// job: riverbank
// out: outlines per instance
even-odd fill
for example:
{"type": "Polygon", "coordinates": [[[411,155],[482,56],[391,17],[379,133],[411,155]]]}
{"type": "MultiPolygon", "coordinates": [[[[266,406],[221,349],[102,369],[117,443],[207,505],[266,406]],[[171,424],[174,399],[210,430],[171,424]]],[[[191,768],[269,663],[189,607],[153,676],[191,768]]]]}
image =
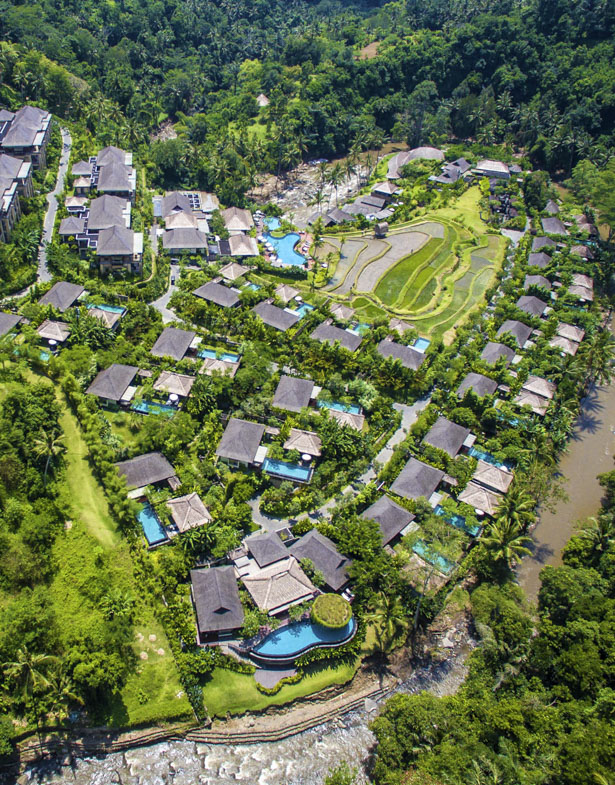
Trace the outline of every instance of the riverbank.
{"type": "MultiPolygon", "coordinates": [[[[517,570],[518,581],[531,601],[536,601],[540,585],[540,571],[547,565],[559,566],[562,562],[561,553],[567,542],[574,533],[577,523],[596,513],[599,509],[603,491],[596,476],[615,468],[613,460],[615,453],[615,384],[593,387],[584,399],[570,439],[568,449],[559,462],[558,471],[564,480],[563,488],[568,498],[555,504],[553,510],[541,509],[539,520],[532,533],[531,555],[523,559],[517,570]]],[[[613,321],[610,328],[613,333],[613,321]]]]}

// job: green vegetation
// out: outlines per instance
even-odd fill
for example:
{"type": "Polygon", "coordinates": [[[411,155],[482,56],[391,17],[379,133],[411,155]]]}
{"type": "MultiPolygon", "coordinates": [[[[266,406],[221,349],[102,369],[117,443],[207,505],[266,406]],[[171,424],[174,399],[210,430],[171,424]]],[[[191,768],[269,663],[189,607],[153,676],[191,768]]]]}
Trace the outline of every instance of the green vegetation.
{"type": "Polygon", "coordinates": [[[339,595],[335,594],[322,594],[317,597],[313,604],[310,612],[311,620],[315,623],[329,628],[336,629],[345,627],[349,622],[352,616],[352,609],[348,601],[339,595]]]}
{"type": "Polygon", "coordinates": [[[249,675],[218,668],[213,671],[204,688],[204,698],[209,715],[223,718],[227,713],[236,714],[262,710],[270,706],[282,705],[296,699],[315,693],[333,685],[342,685],[348,683],[355,674],[357,663],[340,662],[331,664],[327,663],[319,664],[306,668],[302,680],[294,684],[286,684],[273,696],[264,695],[258,690],[253,677],[249,675]]]}

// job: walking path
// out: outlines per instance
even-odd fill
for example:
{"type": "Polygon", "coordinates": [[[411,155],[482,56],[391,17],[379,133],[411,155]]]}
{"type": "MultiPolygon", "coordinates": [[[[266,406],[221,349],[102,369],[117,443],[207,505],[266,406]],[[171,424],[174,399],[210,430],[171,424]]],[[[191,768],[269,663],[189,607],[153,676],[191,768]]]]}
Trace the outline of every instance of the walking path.
{"type": "MultiPolygon", "coordinates": [[[[178,287],[177,286],[181,274],[181,270],[179,264],[171,264],[168,287],[165,293],[158,299],[149,304],[160,312],[162,316],[163,323],[166,324],[177,320],[177,316],[168,306],[171,297],[178,287]]],[[[155,253],[158,246],[158,242],[156,230],[156,225],[153,225],[150,232],[150,236],[153,253],[155,253]]]]}
{"type": "MultiPolygon", "coordinates": [[[[404,440],[410,428],[416,421],[421,411],[427,407],[431,400],[431,395],[417,400],[414,404],[410,405],[396,403],[392,406],[401,413],[402,417],[401,423],[378,454],[366,472],[358,478],[358,482],[366,485],[376,479],[379,468],[385,466],[391,458],[395,447],[404,440]]],[[[260,511],[260,494],[247,502],[251,508],[253,521],[266,531],[274,532],[287,527],[297,522],[295,519],[282,519],[266,515],[260,511]]],[[[332,510],[338,503],[335,496],[319,508],[305,515],[299,516],[303,518],[308,517],[314,520],[321,518],[329,518],[332,510]]],[[[348,485],[341,492],[345,496],[353,491],[352,486],[348,485]]]]}
{"type": "Polygon", "coordinates": [[[38,255],[38,261],[37,282],[47,282],[53,279],[47,268],[47,243],[51,242],[54,224],[58,206],[58,196],[62,193],[68,168],[72,143],[72,139],[67,129],[61,128],[63,147],[60,159],[56,184],[54,190],[46,195],[48,206],[44,221],[42,235],[38,255]]]}

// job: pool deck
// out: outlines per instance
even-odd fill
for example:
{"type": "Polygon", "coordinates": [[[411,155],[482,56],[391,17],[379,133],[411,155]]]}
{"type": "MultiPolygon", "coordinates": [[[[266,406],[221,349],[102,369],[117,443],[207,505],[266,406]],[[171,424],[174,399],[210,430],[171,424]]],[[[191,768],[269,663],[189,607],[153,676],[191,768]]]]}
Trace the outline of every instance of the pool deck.
{"type": "Polygon", "coordinates": [[[297,672],[295,668],[285,669],[271,669],[259,668],[255,671],[254,676],[255,680],[262,686],[268,689],[275,687],[280,680],[295,676],[297,672]]]}

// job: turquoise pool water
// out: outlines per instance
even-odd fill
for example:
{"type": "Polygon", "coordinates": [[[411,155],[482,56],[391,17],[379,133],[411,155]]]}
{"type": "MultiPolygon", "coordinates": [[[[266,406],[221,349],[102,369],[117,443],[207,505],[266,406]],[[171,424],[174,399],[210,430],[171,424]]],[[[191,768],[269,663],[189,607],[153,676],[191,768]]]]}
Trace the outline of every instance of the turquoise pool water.
{"type": "Polygon", "coordinates": [[[154,545],[168,539],[167,535],[154,510],[150,504],[144,504],[138,514],[137,518],[142,527],[145,536],[149,545],[154,545]]]}
{"type": "Polygon", "coordinates": [[[511,464],[504,462],[497,461],[493,455],[473,446],[469,450],[469,455],[499,468],[503,468],[509,470],[512,468],[511,464]]]}
{"type": "Polygon", "coordinates": [[[421,540],[417,540],[413,546],[413,551],[424,560],[446,575],[450,574],[455,566],[455,563],[438,553],[428,548],[427,544],[421,540]]]}
{"type": "Polygon", "coordinates": [[[356,623],[353,617],[348,624],[344,627],[336,630],[323,627],[307,620],[290,624],[271,632],[267,637],[252,649],[255,654],[267,657],[286,658],[297,656],[308,649],[316,647],[322,644],[344,643],[354,632],[356,623]]]}
{"type": "Polygon", "coordinates": [[[266,227],[271,231],[277,230],[281,226],[281,222],[279,218],[275,217],[266,217],[264,221],[266,227]]]}
{"type": "Polygon", "coordinates": [[[117,313],[122,314],[127,310],[124,307],[105,304],[98,304],[88,303],[86,307],[90,309],[96,308],[100,310],[105,311],[112,313],[117,313]]]}
{"type": "Polygon", "coordinates": [[[314,306],[308,303],[302,303],[294,312],[301,318],[311,311],[314,310],[314,306]]]}
{"type": "Polygon", "coordinates": [[[329,402],[318,400],[317,402],[318,408],[322,408],[333,409],[340,411],[344,411],[355,414],[361,414],[361,407],[355,404],[344,404],[340,402],[335,401],[329,402]]]}
{"type": "Polygon", "coordinates": [[[290,233],[278,239],[267,232],[264,236],[266,241],[272,244],[276,254],[280,260],[284,265],[295,266],[304,266],[306,263],[306,258],[294,250],[295,246],[300,239],[300,235],[296,233],[290,233]]]}
{"type": "Polygon", "coordinates": [[[480,525],[468,525],[464,516],[457,514],[453,514],[447,513],[445,509],[440,505],[437,505],[434,509],[435,514],[443,518],[447,522],[456,528],[467,533],[473,537],[476,537],[480,531],[480,525]]]}
{"type": "Polygon", "coordinates": [[[419,352],[424,353],[430,344],[430,340],[423,338],[418,338],[413,345],[414,349],[419,352]]]}
{"type": "Polygon", "coordinates": [[[154,415],[162,414],[168,417],[172,417],[177,412],[177,408],[173,406],[165,404],[161,404],[149,401],[143,400],[134,403],[130,408],[134,411],[145,414],[156,414],[154,415]]]}
{"type": "Polygon", "coordinates": [[[39,356],[40,360],[44,362],[48,362],[51,357],[52,356],[50,352],[43,350],[41,350],[39,356]]]}
{"type": "Polygon", "coordinates": [[[363,335],[371,329],[371,325],[367,323],[359,323],[351,328],[350,328],[353,333],[363,335]]]}
{"type": "Polygon", "coordinates": [[[202,349],[196,354],[200,358],[208,358],[219,359],[228,362],[239,362],[240,356],[233,353],[223,352],[219,355],[215,350],[209,349],[202,349]]]}
{"type": "Polygon", "coordinates": [[[274,459],[266,458],[263,464],[263,471],[288,479],[303,482],[308,482],[311,475],[311,467],[307,467],[274,459]]]}
{"type": "Polygon", "coordinates": [[[252,291],[258,291],[261,287],[258,285],[254,283],[248,283],[244,288],[244,289],[252,291]]]}

